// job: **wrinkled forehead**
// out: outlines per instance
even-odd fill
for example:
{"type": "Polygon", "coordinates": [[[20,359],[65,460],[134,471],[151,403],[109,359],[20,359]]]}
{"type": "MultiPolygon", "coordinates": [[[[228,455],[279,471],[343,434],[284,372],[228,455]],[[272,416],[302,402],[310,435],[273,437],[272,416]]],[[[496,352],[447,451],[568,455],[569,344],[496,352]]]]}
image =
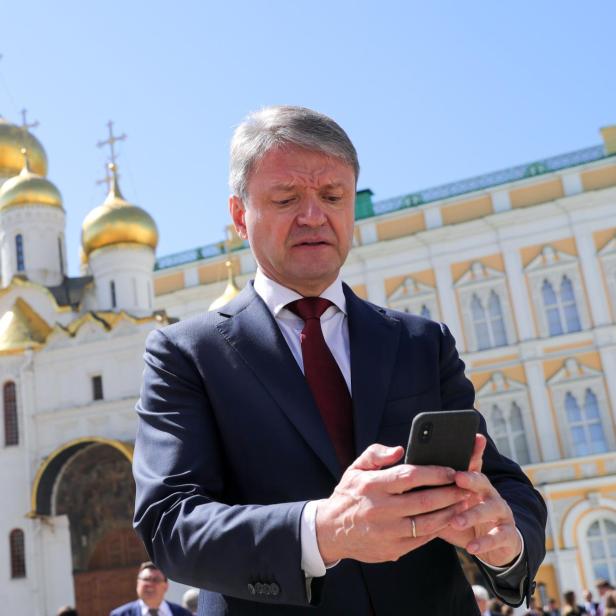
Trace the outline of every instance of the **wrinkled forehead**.
{"type": "Polygon", "coordinates": [[[356,181],[354,168],[344,159],[319,150],[311,150],[297,146],[286,145],[270,149],[255,162],[248,177],[248,193],[252,185],[284,188],[300,184],[308,187],[319,188],[325,186],[344,186],[350,183],[354,185],[356,181]]]}

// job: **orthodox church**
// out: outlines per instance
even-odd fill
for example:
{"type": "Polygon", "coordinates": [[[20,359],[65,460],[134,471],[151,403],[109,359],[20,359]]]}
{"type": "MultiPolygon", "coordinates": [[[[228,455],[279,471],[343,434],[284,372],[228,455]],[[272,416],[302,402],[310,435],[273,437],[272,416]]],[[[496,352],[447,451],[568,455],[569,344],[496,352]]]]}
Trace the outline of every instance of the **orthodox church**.
{"type": "MultiPolygon", "coordinates": [[[[601,144],[377,202],[369,189],[357,192],[354,244],[341,274],[358,295],[375,303],[445,321],[455,337],[490,432],[501,452],[519,462],[546,500],[549,514],[546,558],[537,575],[537,592],[542,603],[571,589],[579,594],[599,577],[616,579],[616,126],[601,128],[601,144]]],[[[0,119],[0,380],[3,420],[0,424],[0,482],[5,496],[0,512],[0,603],[3,613],[52,616],[60,605],[76,604],[81,615],[106,616],[111,608],[134,597],[136,565],[147,557],[131,526],[134,489],[130,468],[137,420],[134,408],[139,392],[145,338],[152,329],[224,304],[253,276],[256,265],[248,247],[230,228],[226,240],[156,258],[158,231],[150,214],[122,197],[116,167],[111,165],[108,197],[83,220],[80,277],[66,275],[65,216],[61,193],[47,177],[47,158],[43,146],[27,129],[0,119]]],[[[178,601],[183,588],[174,584],[168,596],[178,601]]],[[[464,563],[471,581],[475,573],[470,563],[464,563]]]]}

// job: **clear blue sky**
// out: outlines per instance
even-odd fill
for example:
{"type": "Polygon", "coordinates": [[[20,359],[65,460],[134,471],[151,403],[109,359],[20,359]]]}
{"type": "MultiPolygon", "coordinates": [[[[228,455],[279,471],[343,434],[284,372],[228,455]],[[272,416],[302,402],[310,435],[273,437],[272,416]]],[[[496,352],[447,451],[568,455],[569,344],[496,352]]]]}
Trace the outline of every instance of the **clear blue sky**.
{"type": "Polygon", "coordinates": [[[359,152],[362,169],[358,188],[371,188],[378,200],[600,143],[599,126],[616,124],[616,56],[614,50],[615,3],[610,1],[520,0],[513,2],[466,1],[263,1],[207,2],[203,0],[98,2],[33,0],[26,6],[16,2],[3,4],[0,34],[0,114],[17,123],[23,106],[40,126],[33,131],[46,147],[50,164],[49,177],[62,191],[67,213],[67,239],[71,274],[76,276],[80,227],[85,214],[104,199],[104,189],[94,183],[104,175],[105,153],[94,146],[105,134],[109,118],[129,139],[119,146],[121,183],[125,197],[148,210],[158,223],[161,237],[158,257],[222,239],[227,215],[227,149],[232,129],[248,111],[270,104],[301,104],[331,115],[347,130],[359,152]]]}

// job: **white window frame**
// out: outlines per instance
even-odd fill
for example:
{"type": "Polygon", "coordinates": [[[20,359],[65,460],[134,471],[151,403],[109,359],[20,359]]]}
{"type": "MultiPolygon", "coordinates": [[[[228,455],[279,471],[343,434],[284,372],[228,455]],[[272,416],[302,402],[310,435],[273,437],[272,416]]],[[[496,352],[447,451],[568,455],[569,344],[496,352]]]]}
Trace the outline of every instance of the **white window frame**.
{"type": "Polygon", "coordinates": [[[601,372],[592,369],[580,363],[574,358],[568,358],[562,368],[547,382],[551,391],[557,425],[561,435],[566,457],[579,457],[574,452],[574,446],[567,416],[565,402],[567,392],[571,392],[581,406],[584,402],[586,389],[590,389],[595,394],[599,408],[599,412],[608,452],[616,448],[616,442],[610,415],[610,407],[601,372]]]}
{"type": "MultiPolygon", "coordinates": [[[[523,430],[526,437],[526,443],[530,459],[528,463],[532,464],[540,462],[539,450],[532,415],[532,411],[527,388],[524,384],[510,379],[501,372],[494,372],[488,381],[477,393],[477,405],[485,420],[490,434],[492,406],[497,405],[508,418],[512,403],[517,404],[521,411],[523,430]]],[[[511,453],[515,453],[514,448],[511,453]]],[[[508,429],[509,424],[507,420],[508,429]]]]}
{"type": "Polygon", "coordinates": [[[422,307],[425,305],[430,312],[430,319],[436,321],[441,321],[441,314],[437,296],[436,289],[430,286],[420,282],[411,276],[407,276],[403,281],[389,296],[387,300],[388,306],[393,309],[421,316],[422,307]]]}
{"type": "Polygon", "coordinates": [[[603,273],[607,286],[607,290],[609,297],[612,315],[612,319],[616,321],[616,237],[607,243],[599,253],[599,259],[603,273]]]}
{"type": "Polygon", "coordinates": [[[567,332],[565,316],[561,314],[561,322],[564,326],[562,335],[574,334],[588,329],[591,325],[585,293],[583,286],[577,258],[559,251],[548,245],[544,247],[540,255],[531,262],[525,269],[529,284],[533,310],[536,316],[541,337],[549,338],[556,336],[550,334],[546,308],[544,304],[542,290],[544,280],[548,280],[559,299],[560,307],[560,290],[562,279],[566,275],[571,281],[581,328],[578,332],[567,332]]]}
{"type": "Polygon", "coordinates": [[[517,339],[514,325],[514,321],[505,274],[496,270],[487,267],[477,260],[455,285],[461,308],[464,328],[471,352],[487,351],[497,348],[505,348],[515,343],[517,339]],[[481,302],[487,316],[489,315],[489,305],[490,295],[493,290],[499,298],[507,344],[487,347],[480,350],[474,324],[472,309],[473,296],[476,295],[481,302]]]}

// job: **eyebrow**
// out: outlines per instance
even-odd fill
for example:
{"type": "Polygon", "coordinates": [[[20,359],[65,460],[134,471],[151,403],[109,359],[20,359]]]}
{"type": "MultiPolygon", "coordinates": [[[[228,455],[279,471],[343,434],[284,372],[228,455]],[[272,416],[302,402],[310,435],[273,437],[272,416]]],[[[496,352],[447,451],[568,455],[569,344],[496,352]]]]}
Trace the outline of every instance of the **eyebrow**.
{"type": "MultiPolygon", "coordinates": [[[[270,186],[270,190],[285,190],[289,191],[295,189],[296,185],[292,183],[276,183],[270,186]]],[[[344,182],[332,182],[320,187],[323,189],[328,189],[339,188],[344,187],[344,182]]]]}

